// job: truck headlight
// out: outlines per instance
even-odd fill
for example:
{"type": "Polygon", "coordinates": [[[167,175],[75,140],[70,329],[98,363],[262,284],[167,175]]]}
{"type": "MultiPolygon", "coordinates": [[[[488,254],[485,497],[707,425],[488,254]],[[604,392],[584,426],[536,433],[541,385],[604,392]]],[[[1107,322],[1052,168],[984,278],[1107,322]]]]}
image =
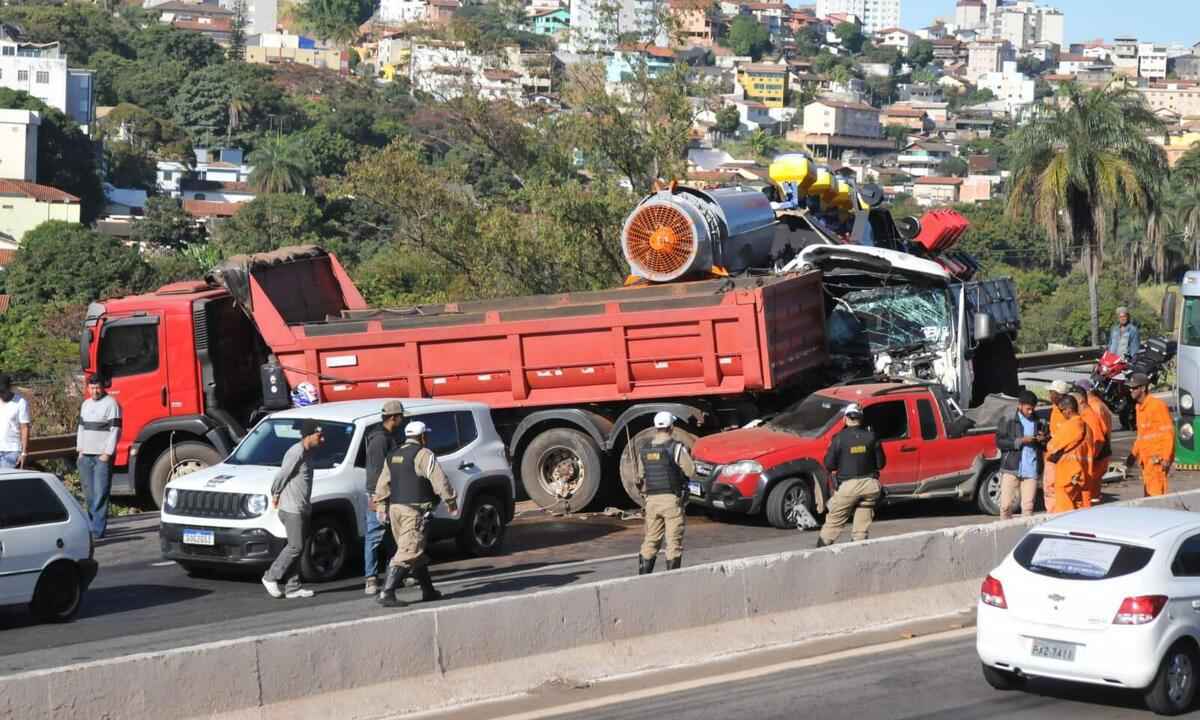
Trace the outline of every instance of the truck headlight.
{"type": "Polygon", "coordinates": [[[168,488],[165,495],[164,502],[164,509],[169,510],[173,509],[176,505],[178,501],[178,491],[174,488],[168,488]]]}
{"type": "Polygon", "coordinates": [[[1192,411],[1194,404],[1193,396],[1188,392],[1181,392],[1180,395],[1179,402],[1180,408],[1184,411],[1192,411]]]}
{"type": "Polygon", "coordinates": [[[1181,425],[1179,433],[1182,440],[1189,441],[1193,438],[1194,434],[1193,426],[1191,422],[1187,422],[1181,425]]]}
{"type": "Polygon", "coordinates": [[[759,463],[752,461],[740,461],[723,467],[720,474],[723,476],[734,476],[754,474],[762,474],[763,468],[759,463]]]}
{"type": "Polygon", "coordinates": [[[243,502],[244,508],[250,516],[258,516],[266,512],[268,505],[268,501],[266,495],[256,494],[246,496],[243,502]]]}

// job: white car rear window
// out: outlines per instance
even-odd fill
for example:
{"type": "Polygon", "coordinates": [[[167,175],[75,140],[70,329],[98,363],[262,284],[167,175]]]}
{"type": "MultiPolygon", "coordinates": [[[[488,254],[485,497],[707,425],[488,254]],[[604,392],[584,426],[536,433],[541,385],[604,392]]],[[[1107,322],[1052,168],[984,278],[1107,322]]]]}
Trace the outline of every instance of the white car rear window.
{"type": "Polygon", "coordinates": [[[1061,538],[1047,538],[1040,543],[1031,560],[1031,565],[1083,577],[1098,578],[1105,577],[1109,572],[1120,549],[1120,545],[1061,538]]]}

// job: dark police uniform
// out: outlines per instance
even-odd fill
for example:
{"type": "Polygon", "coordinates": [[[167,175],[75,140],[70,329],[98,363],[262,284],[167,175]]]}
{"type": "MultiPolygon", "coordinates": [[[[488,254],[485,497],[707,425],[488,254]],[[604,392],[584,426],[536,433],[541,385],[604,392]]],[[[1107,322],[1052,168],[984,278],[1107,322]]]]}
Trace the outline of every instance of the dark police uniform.
{"type": "Polygon", "coordinates": [[[645,532],[639,558],[639,574],[651,572],[658,552],[665,538],[667,570],[680,567],[686,516],[684,494],[687,478],[694,475],[694,465],[688,449],[668,432],[655,432],[650,442],[643,445],[638,452],[640,471],[639,485],[645,498],[645,532]]]}
{"type": "Polygon", "coordinates": [[[836,541],[849,517],[853,513],[852,537],[855,541],[868,539],[868,532],[881,491],[878,475],[887,462],[882,449],[873,432],[862,426],[844,428],[833,438],[824,459],[826,470],[833,474],[836,490],[827,504],[828,511],[818,546],[829,545],[836,541]]]}

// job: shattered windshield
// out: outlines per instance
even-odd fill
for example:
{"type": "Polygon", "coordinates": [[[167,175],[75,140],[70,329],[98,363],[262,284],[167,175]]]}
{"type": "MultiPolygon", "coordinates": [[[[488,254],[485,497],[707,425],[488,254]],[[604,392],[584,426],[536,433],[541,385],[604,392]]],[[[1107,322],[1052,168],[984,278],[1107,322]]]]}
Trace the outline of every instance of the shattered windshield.
{"type": "Polygon", "coordinates": [[[942,344],[948,338],[951,322],[951,310],[945,288],[906,286],[851,289],[839,298],[830,317],[828,331],[831,350],[834,354],[854,355],[888,350],[915,349],[927,343],[942,344]]]}

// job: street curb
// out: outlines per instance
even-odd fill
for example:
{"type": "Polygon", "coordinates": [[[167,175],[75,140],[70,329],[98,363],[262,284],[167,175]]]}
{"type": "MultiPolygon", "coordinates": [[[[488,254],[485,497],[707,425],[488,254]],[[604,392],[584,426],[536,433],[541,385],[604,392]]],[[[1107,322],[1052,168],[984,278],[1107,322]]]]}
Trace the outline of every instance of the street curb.
{"type": "MultiPolygon", "coordinates": [[[[981,577],[997,565],[1024,533],[1047,517],[1036,517],[922,532],[830,547],[723,561],[674,571],[602,581],[464,604],[437,607],[18,674],[0,678],[0,718],[47,720],[75,712],[132,720],[206,716],[230,719],[327,718],[366,720],[514,695],[551,682],[586,683],[612,676],[702,662],[735,653],[773,648],[892,623],[919,620],[973,608],[981,577]]],[[[1182,509],[1200,505],[1200,490],[1124,503],[1182,509]]]]}

